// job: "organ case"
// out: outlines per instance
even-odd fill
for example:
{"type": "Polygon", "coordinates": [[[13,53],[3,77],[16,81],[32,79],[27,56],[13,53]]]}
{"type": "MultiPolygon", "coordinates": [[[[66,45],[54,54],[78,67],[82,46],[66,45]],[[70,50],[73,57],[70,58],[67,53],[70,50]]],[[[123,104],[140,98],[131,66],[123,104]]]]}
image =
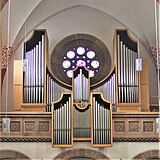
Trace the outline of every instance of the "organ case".
{"type": "Polygon", "coordinates": [[[72,93],[66,92],[68,93],[62,93],[61,98],[58,100],[54,102],[53,101],[52,108],[53,106],[52,113],[52,146],[55,147],[71,147],[73,144],[73,125],[72,120],[73,116],[73,106],[72,108],[73,103],[72,96],[73,98],[72,93]]]}
{"type": "Polygon", "coordinates": [[[91,100],[92,98],[91,105],[91,111],[92,109],[91,116],[91,127],[92,133],[91,137],[92,146],[95,147],[111,147],[112,145],[112,106],[111,102],[108,101],[104,99],[103,94],[100,92],[92,92],[91,95],[91,100]]]}
{"type": "Polygon", "coordinates": [[[116,85],[117,83],[116,92],[116,103],[117,111],[120,112],[140,112],[141,110],[141,106],[142,106],[141,102],[139,78],[139,72],[136,71],[136,67],[135,64],[136,60],[138,57],[138,48],[137,43],[129,34],[127,30],[117,30],[115,34],[114,46],[115,50],[116,73],[116,85]]]}
{"type": "Polygon", "coordinates": [[[40,111],[44,112],[46,109],[46,62],[47,42],[47,34],[45,30],[35,30],[32,36],[29,40],[24,43],[23,52],[23,94],[23,98],[21,107],[22,111],[40,111]]]}

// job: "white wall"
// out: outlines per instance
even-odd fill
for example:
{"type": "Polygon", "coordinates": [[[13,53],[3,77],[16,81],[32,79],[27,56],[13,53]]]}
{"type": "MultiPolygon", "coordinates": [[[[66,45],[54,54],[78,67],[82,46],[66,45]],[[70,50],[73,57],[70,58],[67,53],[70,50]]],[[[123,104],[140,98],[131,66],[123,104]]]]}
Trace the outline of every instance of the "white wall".
{"type": "MultiPolygon", "coordinates": [[[[113,143],[113,147],[105,148],[92,148],[90,147],[90,143],[86,143],[83,142],[79,143],[74,143],[74,149],[77,148],[83,148],[95,150],[99,151],[107,155],[110,159],[114,160],[115,159],[119,159],[128,160],[141,153],[150,150],[157,149],[158,151],[159,147],[158,143],[153,142],[155,143],[150,142],[150,143],[143,142],[137,143],[139,142],[129,143],[125,142],[121,143],[113,143]]],[[[1,149],[9,149],[21,152],[23,153],[32,159],[51,159],[55,157],[62,152],[66,151],[67,150],[71,150],[71,148],[67,149],[61,148],[63,149],[57,148],[53,148],[51,147],[51,143],[0,143],[1,147],[1,149]]]]}

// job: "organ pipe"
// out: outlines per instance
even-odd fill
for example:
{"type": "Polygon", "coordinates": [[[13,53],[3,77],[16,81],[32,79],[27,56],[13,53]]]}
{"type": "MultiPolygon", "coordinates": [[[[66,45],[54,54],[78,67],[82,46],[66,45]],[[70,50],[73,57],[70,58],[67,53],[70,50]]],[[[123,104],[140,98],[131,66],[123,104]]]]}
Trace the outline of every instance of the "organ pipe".
{"type": "Polygon", "coordinates": [[[112,146],[112,132],[111,128],[112,124],[111,121],[112,117],[111,102],[105,100],[102,93],[100,92],[93,92],[91,93],[92,101],[91,105],[92,107],[92,117],[93,121],[92,136],[93,137],[92,141],[92,145],[95,146],[103,147],[108,146],[112,146]]]}
{"type": "Polygon", "coordinates": [[[68,146],[69,148],[72,144],[72,123],[71,119],[72,115],[72,98],[71,93],[63,93],[60,99],[55,102],[53,102],[53,108],[52,113],[53,119],[52,123],[53,123],[52,141],[52,145],[56,147],[61,146],[61,145],[66,147],[68,146]]]}
{"type": "Polygon", "coordinates": [[[110,101],[114,107],[115,103],[115,93],[116,95],[115,88],[116,87],[115,84],[116,84],[115,69],[113,69],[109,76],[107,78],[102,85],[94,89],[92,89],[92,92],[101,92],[106,100],[110,101]]]}
{"type": "Polygon", "coordinates": [[[45,31],[37,31],[36,30],[31,40],[27,41],[24,45],[26,45],[26,48],[24,52],[23,59],[27,61],[28,62],[28,66],[27,70],[23,72],[23,82],[24,80],[23,87],[23,103],[36,103],[41,104],[39,103],[44,103],[44,81],[45,77],[44,75],[45,67],[44,62],[45,64],[45,31]],[[39,38],[35,40],[34,37],[38,37],[39,38]],[[34,42],[32,44],[31,42],[34,38],[34,42]]]}
{"type": "Polygon", "coordinates": [[[137,56],[138,58],[137,47],[135,43],[136,42],[130,42],[130,44],[127,43],[124,37],[124,33],[118,32],[117,33],[117,60],[118,86],[118,102],[121,103],[137,103],[139,102],[138,87],[138,74],[135,69],[135,63],[137,56]]]}

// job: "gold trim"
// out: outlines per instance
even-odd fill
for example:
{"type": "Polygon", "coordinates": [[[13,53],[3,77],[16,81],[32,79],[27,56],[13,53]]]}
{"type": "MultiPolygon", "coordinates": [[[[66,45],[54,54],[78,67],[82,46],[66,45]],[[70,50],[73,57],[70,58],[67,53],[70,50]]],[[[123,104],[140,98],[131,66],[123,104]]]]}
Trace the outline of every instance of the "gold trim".
{"type": "Polygon", "coordinates": [[[83,107],[79,107],[79,105],[77,105],[82,103],[73,103],[73,106],[79,109],[80,110],[85,110],[89,105],[90,107],[90,103],[86,103],[83,107]]]}
{"type": "Polygon", "coordinates": [[[90,94],[91,104],[91,146],[93,146],[93,123],[94,119],[93,114],[93,93],[90,94]]]}
{"type": "Polygon", "coordinates": [[[73,138],[74,143],[76,141],[91,141],[91,138],[73,138]]]}
{"type": "Polygon", "coordinates": [[[23,103],[22,102],[21,107],[45,107],[47,105],[44,103],[23,103]]]}

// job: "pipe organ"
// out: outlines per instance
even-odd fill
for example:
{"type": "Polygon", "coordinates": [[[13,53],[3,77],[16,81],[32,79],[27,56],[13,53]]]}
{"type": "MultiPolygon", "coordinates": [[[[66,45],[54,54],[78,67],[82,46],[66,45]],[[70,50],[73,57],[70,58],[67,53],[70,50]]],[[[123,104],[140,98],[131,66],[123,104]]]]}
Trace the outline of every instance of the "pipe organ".
{"type": "MultiPolygon", "coordinates": [[[[103,97],[101,92],[92,92],[90,95],[90,82],[89,71],[84,67],[78,67],[73,71],[72,84],[72,90],[71,94],[66,92],[67,93],[62,93],[62,97],[57,101],[53,103],[52,117],[53,129],[52,133],[53,139],[52,143],[53,147],[61,147],[72,146],[72,141],[92,141],[92,146],[99,147],[107,147],[112,146],[112,134],[111,129],[112,123],[112,113],[111,108],[112,104],[103,97]],[[68,134],[68,121],[70,124],[70,131],[68,134]],[[73,98],[73,104],[71,103],[73,98]],[[70,138],[68,141],[68,136],[70,138]],[[64,98],[67,96],[68,98],[64,98]],[[61,123],[64,122],[64,124],[61,123]],[[68,113],[65,112],[70,112],[68,113]]],[[[110,85],[108,87],[112,88],[113,82],[114,73],[108,81],[110,85]]]]}
{"type": "Polygon", "coordinates": [[[23,101],[25,103],[44,103],[44,74],[45,76],[44,69],[45,56],[44,51],[44,32],[41,33],[37,32],[39,33],[35,33],[35,36],[39,37],[37,38],[34,44],[29,44],[29,42],[26,42],[24,45],[24,52],[23,67],[24,75],[23,73],[24,78],[23,101]]]}
{"type": "MultiPolygon", "coordinates": [[[[110,74],[95,84],[90,85],[90,78],[89,69],[84,66],[78,66],[74,69],[70,66],[72,68],[73,74],[71,81],[71,85],[64,83],[55,77],[49,69],[46,62],[47,52],[47,35],[45,30],[36,30],[33,35],[28,41],[24,43],[23,60],[23,79],[22,90],[23,95],[21,107],[22,111],[40,111],[52,112],[52,121],[53,125],[52,130],[52,145],[55,147],[72,147],[74,141],[91,141],[93,147],[105,147],[112,146],[112,109],[116,108],[117,112],[136,112],[141,111],[141,102],[139,82],[139,74],[135,68],[135,62],[138,55],[138,50],[137,43],[131,38],[126,30],[116,30],[114,38],[114,46],[115,66],[110,74]]],[[[99,74],[98,70],[95,74],[99,74]]]]}
{"type": "Polygon", "coordinates": [[[22,111],[39,111],[38,107],[40,107],[40,111],[45,111],[46,101],[45,93],[46,91],[45,80],[47,79],[45,78],[46,72],[45,66],[46,64],[46,57],[47,39],[45,30],[36,30],[33,35],[28,41],[24,43],[23,52],[23,95],[22,106],[21,104],[22,111]]]}
{"type": "Polygon", "coordinates": [[[85,108],[82,109],[77,107],[78,106],[74,106],[73,109],[73,127],[74,133],[73,135],[74,141],[90,141],[91,133],[91,108],[89,106],[85,108]]]}
{"type": "Polygon", "coordinates": [[[73,85],[73,91],[74,99],[74,103],[78,105],[84,106],[85,103],[86,105],[88,101],[89,103],[89,96],[90,84],[89,86],[90,81],[89,74],[86,68],[82,67],[78,67],[74,72],[74,76],[72,77],[73,85]]]}
{"type": "Polygon", "coordinates": [[[116,71],[117,77],[116,75],[117,81],[117,96],[116,103],[117,111],[124,111],[122,112],[131,111],[136,112],[141,111],[141,103],[140,97],[139,78],[138,71],[137,73],[135,63],[138,56],[138,51],[137,42],[135,41],[131,38],[126,30],[117,30],[116,33],[115,39],[116,61],[116,71]]]}
{"type": "Polygon", "coordinates": [[[92,144],[95,146],[103,145],[106,146],[111,146],[112,136],[112,130],[111,132],[112,124],[112,115],[111,106],[111,102],[107,101],[103,98],[103,94],[100,92],[94,92],[91,94],[92,100],[92,121],[93,125],[92,134],[92,144]]]}
{"type": "Polygon", "coordinates": [[[55,147],[59,147],[63,146],[64,147],[68,147],[72,145],[73,141],[72,134],[73,136],[72,120],[71,122],[72,112],[72,94],[68,92],[69,93],[63,93],[61,99],[55,102],[53,102],[52,121],[53,123],[52,143],[52,145],[55,147]]]}
{"type": "Polygon", "coordinates": [[[114,108],[116,101],[116,91],[115,93],[116,87],[116,82],[115,71],[115,67],[102,83],[101,82],[99,86],[98,84],[98,88],[97,85],[95,89],[94,86],[91,86],[91,91],[94,92],[101,92],[106,100],[110,101],[112,104],[114,108]]]}
{"type": "Polygon", "coordinates": [[[48,69],[47,70],[46,85],[46,89],[47,91],[46,96],[47,94],[46,99],[47,99],[46,101],[47,107],[46,105],[46,110],[47,112],[51,112],[52,106],[52,102],[56,101],[60,98],[62,93],[65,92],[69,92],[72,90],[63,87],[56,82],[55,78],[52,76],[48,69]]]}

